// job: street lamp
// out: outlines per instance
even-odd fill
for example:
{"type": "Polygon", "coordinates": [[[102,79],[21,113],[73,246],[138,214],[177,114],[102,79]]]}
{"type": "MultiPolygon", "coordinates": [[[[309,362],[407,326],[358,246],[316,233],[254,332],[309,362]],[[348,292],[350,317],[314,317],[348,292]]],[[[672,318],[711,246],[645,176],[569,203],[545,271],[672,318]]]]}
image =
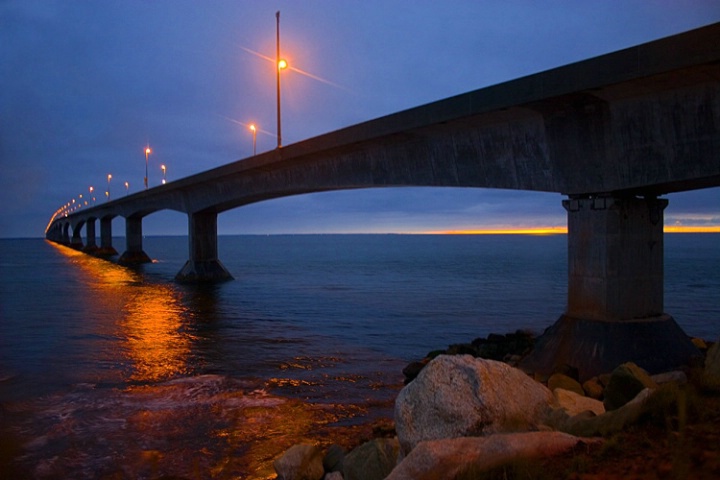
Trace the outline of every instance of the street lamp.
{"type": "Polygon", "coordinates": [[[252,132],[253,138],[253,156],[257,155],[256,154],[256,137],[257,129],[255,125],[253,124],[252,123],[249,127],[249,128],[252,132]]]}
{"type": "Polygon", "coordinates": [[[145,173],[144,182],[145,189],[148,189],[148,157],[151,152],[151,149],[147,145],[145,150],[146,164],[146,169],[145,173]]]}
{"type": "Polygon", "coordinates": [[[125,181],[126,193],[126,197],[129,193],[129,182],[127,181],[125,181]]]}
{"type": "Polygon", "coordinates": [[[282,145],[281,124],[281,112],[280,91],[281,93],[280,84],[280,71],[288,67],[287,61],[280,58],[280,32],[279,28],[280,22],[280,11],[276,11],[276,72],[277,82],[276,81],[277,88],[277,146],[279,149],[282,145]]]}
{"type": "Polygon", "coordinates": [[[110,181],[113,175],[109,174],[107,176],[108,187],[106,192],[107,200],[111,199],[110,198],[110,181]]]}
{"type": "Polygon", "coordinates": [[[161,167],[163,174],[162,184],[165,184],[166,182],[166,166],[163,164],[161,167]]]}
{"type": "Polygon", "coordinates": [[[95,187],[91,186],[89,187],[89,191],[93,201],[93,204],[95,201],[95,197],[93,195],[94,188],[95,187]]]}

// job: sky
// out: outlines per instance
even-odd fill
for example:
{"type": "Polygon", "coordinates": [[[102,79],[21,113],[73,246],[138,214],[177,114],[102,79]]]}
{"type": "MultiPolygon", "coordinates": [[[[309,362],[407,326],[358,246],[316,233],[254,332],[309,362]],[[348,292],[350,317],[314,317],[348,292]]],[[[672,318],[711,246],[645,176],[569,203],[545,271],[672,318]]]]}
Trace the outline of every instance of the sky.
{"type": "MultiPolygon", "coordinates": [[[[146,144],[153,149],[148,161],[150,186],[160,184],[164,164],[168,182],[253,155],[250,122],[258,125],[257,151],[275,148],[276,101],[274,59],[276,26],[275,11],[280,11],[281,49],[291,68],[282,76],[282,129],[284,146],[381,116],[703,26],[720,21],[720,3],[716,0],[547,0],[432,1],[428,0],[233,0],[106,0],[100,1],[0,0],[0,237],[41,237],[54,210],[82,194],[86,200],[92,185],[103,202],[109,173],[111,197],[122,195],[143,189],[146,144]]],[[[252,204],[218,216],[219,234],[334,233],[409,233],[566,226],[561,194],[484,189],[411,187],[329,192],[290,197],[252,204]]],[[[668,195],[665,225],[720,225],[720,187],[668,195]]],[[[186,214],[163,211],[144,218],[142,231],[147,235],[187,235],[186,214]]],[[[123,223],[112,224],[115,235],[124,233],[123,223]]]]}

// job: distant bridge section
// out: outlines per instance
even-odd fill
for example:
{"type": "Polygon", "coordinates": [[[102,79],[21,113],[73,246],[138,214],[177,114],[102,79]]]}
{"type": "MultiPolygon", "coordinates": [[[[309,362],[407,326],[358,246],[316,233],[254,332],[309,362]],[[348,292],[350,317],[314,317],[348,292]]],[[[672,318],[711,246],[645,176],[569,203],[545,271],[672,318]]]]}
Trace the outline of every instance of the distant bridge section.
{"type": "Polygon", "coordinates": [[[659,195],[720,185],[720,23],[702,28],[392,114],[206,171],[174,182],[55,218],[47,229],[47,238],[105,254],[113,254],[111,220],[118,215],[126,219],[126,250],[119,261],[127,263],[149,261],[142,249],[142,218],[155,211],[169,209],[189,214],[189,260],[176,278],[180,281],[216,281],[231,278],[217,257],[217,214],[262,200],[307,193],[349,189],[406,186],[478,187],[555,192],[568,196],[563,204],[568,212],[570,267],[567,318],[608,321],[658,317],[663,311],[662,222],[666,202],[659,195]],[[95,220],[101,223],[101,245],[95,245],[95,220]],[[81,229],[85,225],[88,239],[83,246],[81,229]]]}

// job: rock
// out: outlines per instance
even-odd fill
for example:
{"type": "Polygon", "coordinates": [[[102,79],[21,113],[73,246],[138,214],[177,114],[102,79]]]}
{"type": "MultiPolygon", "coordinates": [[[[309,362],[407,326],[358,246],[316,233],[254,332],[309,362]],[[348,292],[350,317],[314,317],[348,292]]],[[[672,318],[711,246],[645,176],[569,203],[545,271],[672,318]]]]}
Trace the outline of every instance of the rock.
{"type": "Polygon", "coordinates": [[[601,400],[603,396],[604,388],[600,382],[598,377],[594,377],[589,379],[582,384],[583,390],[586,396],[597,400],[601,400]]]}
{"type": "Polygon", "coordinates": [[[552,391],[558,388],[563,389],[568,391],[572,391],[584,397],[585,393],[581,384],[576,380],[564,374],[560,373],[556,373],[551,375],[547,383],[548,388],[552,391]]]}
{"type": "Polygon", "coordinates": [[[344,480],[344,479],[341,473],[337,471],[333,472],[331,472],[326,474],[323,480],[344,480]]]}
{"type": "Polygon", "coordinates": [[[523,356],[529,352],[532,348],[534,343],[534,336],[530,333],[519,330],[514,333],[503,335],[495,334],[491,334],[486,338],[476,338],[472,343],[476,353],[473,355],[483,358],[501,361],[516,355],[523,356]]]}
{"type": "Polygon", "coordinates": [[[367,442],[358,447],[345,456],[343,474],[344,480],[381,480],[387,477],[396,465],[399,453],[399,444],[397,438],[390,439],[382,438],[378,438],[367,442]]]}
{"type": "Polygon", "coordinates": [[[314,445],[298,444],[287,450],[280,458],[276,459],[273,465],[278,476],[278,480],[320,480],[324,477],[323,458],[321,450],[314,445]]]}
{"type": "Polygon", "coordinates": [[[407,385],[410,381],[414,380],[427,363],[427,359],[422,361],[412,362],[405,367],[402,371],[405,378],[404,383],[407,385]]]}
{"type": "Polygon", "coordinates": [[[652,374],[651,379],[659,386],[668,383],[675,383],[680,385],[688,383],[687,375],[682,371],[672,371],[659,374],[653,375],[652,374]]]}
{"type": "Polygon", "coordinates": [[[645,388],[656,389],[657,385],[651,378],[648,373],[632,362],[628,362],[617,367],[612,373],[609,381],[604,393],[604,403],[606,410],[615,410],[634,398],[645,388]]]}
{"type": "Polygon", "coordinates": [[[706,386],[714,390],[720,390],[720,339],[708,349],[705,360],[704,371],[704,382],[706,386]]]}
{"type": "Polygon", "coordinates": [[[345,450],[340,446],[336,444],[332,444],[328,449],[324,457],[322,462],[323,466],[325,472],[329,472],[342,471],[344,456],[345,458],[345,450]]]}
{"type": "Polygon", "coordinates": [[[695,347],[702,351],[707,350],[708,347],[706,343],[703,339],[694,337],[690,339],[695,346],[695,347]]]}
{"type": "Polygon", "coordinates": [[[497,434],[485,437],[465,437],[449,439],[423,441],[393,470],[386,480],[429,480],[463,478],[473,478],[467,472],[477,475],[483,472],[512,462],[533,459],[545,458],[565,452],[582,443],[599,443],[599,440],[588,441],[560,432],[525,432],[510,434],[497,434]]]}
{"type": "Polygon", "coordinates": [[[424,440],[483,435],[491,433],[526,430],[536,425],[541,416],[550,409],[554,399],[550,391],[519,370],[497,361],[474,358],[468,355],[458,356],[441,355],[429,363],[415,380],[401,390],[395,403],[395,425],[403,454],[407,454],[420,442],[424,440]]]}
{"type": "Polygon", "coordinates": [[[587,412],[571,417],[564,410],[559,408],[546,417],[546,425],[553,429],[573,435],[584,437],[609,436],[619,432],[638,421],[644,410],[645,403],[653,390],[646,388],[639,393],[635,398],[618,409],[596,416],[587,412]]]}
{"type": "Polygon", "coordinates": [[[573,391],[566,390],[561,388],[558,388],[553,391],[558,407],[566,411],[568,415],[572,417],[586,411],[589,411],[596,415],[601,415],[605,413],[605,408],[602,402],[579,394],[573,391]]]}
{"type": "Polygon", "coordinates": [[[577,368],[567,364],[563,364],[556,367],[552,373],[555,374],[559,373],[571,378],[579,382],[579,372],[577,368]]]}

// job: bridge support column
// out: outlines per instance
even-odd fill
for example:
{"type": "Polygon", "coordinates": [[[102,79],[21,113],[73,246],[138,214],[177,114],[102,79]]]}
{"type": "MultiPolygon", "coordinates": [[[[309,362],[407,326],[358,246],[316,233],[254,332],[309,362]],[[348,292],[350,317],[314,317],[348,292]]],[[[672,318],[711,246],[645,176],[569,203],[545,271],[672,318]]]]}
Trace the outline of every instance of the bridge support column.
{"type": "Polygon", "coordinates": [[[95,219],[88,219],[86,222],[86,244],[82,251],[88,253],[95,253],[98,249],[96,242],[95,219]]]}
{"type": "Polygon", "coordinates": [[[119,259],[118,263],[126,265],[133,265],[153,262],[148,255],[143,251],[142,242],[142,217],[128,217],[126,220],[126,250],[119,259]]]}
{"type": "Polygon", "coordinates": [[[566,313],[538,339],[535,349],[521,364],[526,369],[546,374],[563,365],[570,365],[578,369],[582,380],[611,370],[623,362],[632,361],[654,374],[686,364],[698,351],[671,316],[663,313],[663,211],[667,204],[665,199],[608,196],[570,199],[562,202],[568,213],[568,298],[566,313]]]}
{"type": "Polygon", "coordinates": [[[70,227],[69,225],[64,225],[62,228],[60,244],[61,243],[64,245],[68,246],[71,244],[70,239],[69,231],[70,227]]]}
{"type": "Polygon", "coordinates": [[[179,283],[215,283],[229,280],[233,278],[218,259],[217,238],[217,212],[200,212],[188,214],[189,226],[189,259],[174,279],[179,283]]]}
{"type": "Polygon", "coordinates": [[[105,217],[100,219],[100,237],[101,241],[100,248],[94,252],[97,255],[103,257],[109,257],[119,254],[112,245],[112,217],[105,217]]]}
{"type": "Polygon", "coordinates": [[[72,236],[70,242],[70,247],[77,250],[82,250],[83,244],[81,234],[81,225],[76,227],[71,227],[72,231],[72,236]]]}

